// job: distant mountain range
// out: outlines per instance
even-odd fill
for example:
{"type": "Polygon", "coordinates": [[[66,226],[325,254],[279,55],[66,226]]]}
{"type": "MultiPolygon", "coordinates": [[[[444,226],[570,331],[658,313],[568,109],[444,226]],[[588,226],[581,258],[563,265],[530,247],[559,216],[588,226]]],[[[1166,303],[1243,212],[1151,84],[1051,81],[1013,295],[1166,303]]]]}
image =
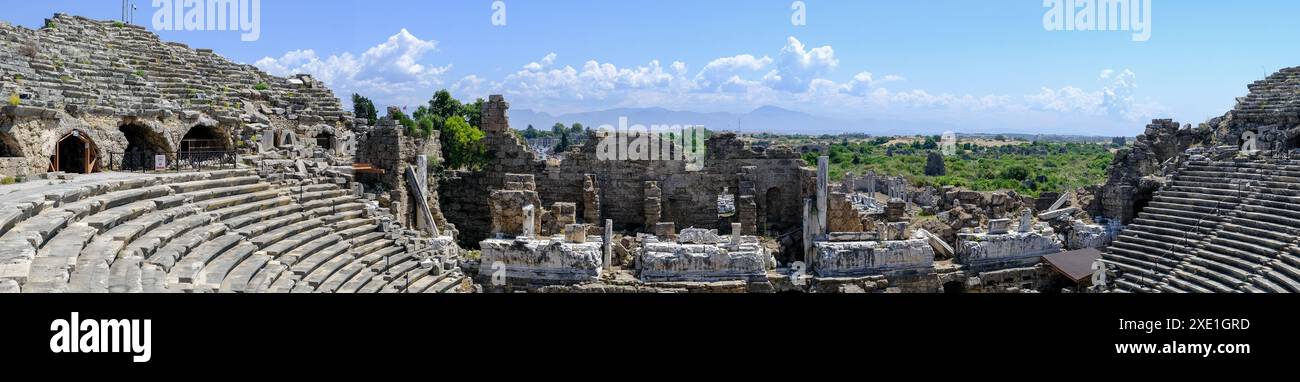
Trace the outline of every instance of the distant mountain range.
{"type": "Polygon", "coordinates": [[[946,131],[960,131],[951,124],[863,119],[859,120],[844,120],[817,116],[773,106],[765,106],[744,114],[721,112],[708,113],[670,110],[662,108],[623,108],[600,111],[557,115],[526,109],[510,110],[511,127],[522,130],[531,125],[538,129],[547,130],[556,123],[570,125],[576,122],[594,129],[606,124],[617,127],[620,117],[627,117],[630,125],[702,125],[711,130],[737,131],[748,133],[772,133],[817,135],[824,134],[859,133],[877,135],[941,134],[946,131]]]}

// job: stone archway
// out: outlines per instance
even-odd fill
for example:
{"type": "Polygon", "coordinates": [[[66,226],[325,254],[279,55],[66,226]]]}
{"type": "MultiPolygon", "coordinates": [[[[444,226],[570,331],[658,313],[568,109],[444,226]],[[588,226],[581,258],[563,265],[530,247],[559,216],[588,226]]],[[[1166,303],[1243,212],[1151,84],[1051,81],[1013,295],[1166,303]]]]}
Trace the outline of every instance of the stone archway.
{"type": "Polygon", "coordinates": [[[87,135],[75,130],[60,138],[57,142],[55,148],[55,153],[51,158],[51,167],[53,171],[83,174],[95,172],[98,166],[97,148],[92,140],[87,135]]]}
{"type": "Polygon", "coordinates": [[[327,151],[331,151],[334,150],[335,143],[335,138],[333,134],[328,131],[320,131],[314,138],[318,147],[327,151]]]}
{"type": "Polygon", "coordinates": [[[158,155],[162,155],[166,157],[173,157],[171,150],[167,141],[163,136],[144,125],[133,123],[120,125],[119,130],[125,137],[127,141],[126,149],[121,155],[122,170],[132,171],[137,170],[150,170],[155,168],[155,162],[158,155]]]}
{"type": "Polygon", "coordinates": [[[182,155],[189,154],[220,152],[230,151],[229,137],[220,128],[203,125],[196,125],[189,130],[181,140],[179,150],[182,155]]]}
{"type": "Polygon", "coordinates": [[[17,143],[17,140],[11,135],[5,132],[0,132],[0,158],[5,158],[24,157],[20,147],[17,143]]]}

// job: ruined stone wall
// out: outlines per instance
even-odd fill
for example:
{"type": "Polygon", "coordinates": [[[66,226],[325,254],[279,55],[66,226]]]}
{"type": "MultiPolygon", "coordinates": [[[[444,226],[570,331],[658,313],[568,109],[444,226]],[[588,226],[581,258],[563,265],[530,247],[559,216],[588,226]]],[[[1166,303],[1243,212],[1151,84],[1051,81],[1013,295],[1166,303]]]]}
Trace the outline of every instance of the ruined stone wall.
{"type": "Polygon", "coordinates": [[[18,105],[3,104],[0,108],[0,129],[28,161],[28,173],[45,173],[58,139],[74,130],[91,138],[99,156],[98,170],[112,167],[113,153],[125,151],[127,139],[119,127],[138,124],[155,151],[179,151],[180,140],[196,126],[212,129],[224,148],[251,153],[258,147],[253,137],[277,129],[291,131],[308,140],[324,130],[346,137],[343,130],[353,125],[352,116],[326,86],[306,75],[284,78],[269,75],[250,65],[236,64],[206,49],[193,49],[183,44],[161,41],[156,35],[139,26],[58,14],[37,31],[0,23],[0,97],[18,97],[18,105]]]}
{"type": "MultiPolygon", "coordinates": [[[[417,227],[418,208],[411,196],[407,183],[407,166],[417,165],[417,156],[423,155],[427,157],[428,164],[433,165],[441,162],[441,151],[438,132],[434,131],[432,136],[428,138],[414,137],[406,135],[403,128],[390,119],[386,118],[379,120],[376,127],[362,130],[358,136],[355,158],[356,163],[364,163],[383,170],[384,174],[357,174],[357,180],[368,186],[367,192],[388,195],[390,203],[396,203],[393,212],[401,223],[408,227],[417,227]]],[[[429,179],[424,180],[428,189],[426,199],[436,223],[441,230],[448,224],[441,212],[437,187],[436,173],[429,171],[429,179]]]]}
{"type": "Polygon", "coordinates": [[[684,161],[599,160],[597,153],[600,137],[595,135],[557,165],[538,160],[525,144],[510,128],[506,111],[509,106],[501,96],[492,96],[483,108],[483,125],[489,161],[481,171],[457,173],[444,179],[439,186],[443,212],[458,228],[465,246],[485,239],[490,228],[487,217],[490,212],[483,197],[494,189],[501,189],[504,174],[533,174],[544,206],[559,202],[576,202],[581,223],[594,224],[585,219],[594,215],[604,219],[612,219],[619,230],[647,230],[645,211],[645,181],[656,181],[662,193],[660,222],[675,222],[677,227],[719,229],[729,224],[730,220],[719,217],[717,199],[725,190],[741,190],[741,173],[755,174],[749,182],[755,194],[750,198],[757,203],[759,225],[775,230],[788,231],[800,227],[802,199],[811,188],[802,160],[788,148],[757,149],[748,147],[733,134],[719,134],[706,142],[706,154],[703,171],[688,172],[684,161]],[[585,212],[584,191],[587,175],[595,175],[602,210],[598,215],[585,212]]]}

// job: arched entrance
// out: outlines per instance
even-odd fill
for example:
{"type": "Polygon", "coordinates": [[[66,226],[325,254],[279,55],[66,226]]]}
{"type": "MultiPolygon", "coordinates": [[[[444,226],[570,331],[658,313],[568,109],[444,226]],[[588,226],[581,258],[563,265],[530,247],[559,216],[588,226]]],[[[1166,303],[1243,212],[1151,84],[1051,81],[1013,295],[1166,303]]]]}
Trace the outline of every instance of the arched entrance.
{"type": "Polygon", "coordinates": [[[181,141],[179,152],[183,154],[190,153],[224,152],[228,150],[228,140],[224,134],[217,128],[203,125],[197,125],[188,131],[181,141]]]}
{"type": "Polygon", "coordinates": [[[119,130],[126,137],[128,144],[122,156],[122,170],[132,171],[139,170],[151,170],[155,168],[156,157],[160,155],[169,156],[170,152],[165,139],[161,135],[142,125],[136,124],[128,124],[120,126],[119,130]]]}
{"type": "Polygon", "coordinates": [[[23,157],[20,147],[18,145],[16,140],[9,133],[0,132],[0,157],[6,157],[10,158],[17,157],[23,157]]]}
{"type": "Polygon", "coordinates": [[[86,136],[80,132],[75,130],[59,139],[55,149],[55,154],[51,158],[51,171],[84,174],[91,173],[96,170],[98,160],[97,155],[97,150],[93,142],[86,136]]]}
{"type": "Polygon", "coordinates": [[[315,136],[315,140],[318,147],[328,151],[330,150],[334,150],[334,135],[327,131],[322,131],[315,136]]]}
{"type": "Polygon", "coordinates": [[[230,139],[225,133],[216,127],[201,125],[197,125],[190,129],[180,141],[177,161],[179,166],[198,168],[216,167],[233,164],[235,159],[230,146],[230,139]]]}

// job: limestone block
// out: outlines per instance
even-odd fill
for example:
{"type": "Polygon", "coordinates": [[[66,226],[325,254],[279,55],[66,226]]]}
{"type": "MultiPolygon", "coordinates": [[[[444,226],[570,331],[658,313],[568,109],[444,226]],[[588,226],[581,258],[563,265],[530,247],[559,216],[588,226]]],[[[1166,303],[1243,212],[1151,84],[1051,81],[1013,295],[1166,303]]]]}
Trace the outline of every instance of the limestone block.
{"type": "Polygon", "coordinates": [[[814,273],[821,277],[858,277],[898,272],[932,272],[934,260],[934,251],[928,240],[906,240],[899,241],[831,242],[821,242],[814,244],[814,273]]]}

